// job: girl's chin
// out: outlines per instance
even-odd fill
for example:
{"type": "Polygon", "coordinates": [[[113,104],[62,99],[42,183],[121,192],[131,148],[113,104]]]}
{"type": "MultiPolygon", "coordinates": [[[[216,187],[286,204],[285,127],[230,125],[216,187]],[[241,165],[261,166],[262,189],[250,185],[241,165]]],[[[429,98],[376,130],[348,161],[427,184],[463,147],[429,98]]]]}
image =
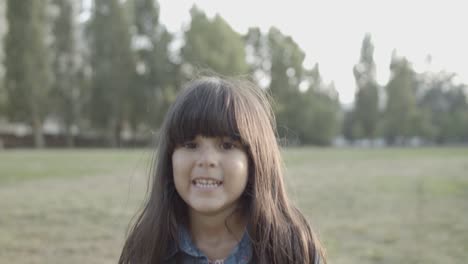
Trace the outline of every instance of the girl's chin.
{"type": "Polygon", "coordinates": [[[209,202],[205,200],[204,201],[200,201],[200,203],[195,202],[189,203],[189,207],[192,212],[198,214],[214,216],[214,215],[223,214],[227,212],[228,211],[232,211],[231,206],[228,205],[220,202],[219,200],[215,201],[211,201],[209,202]]]}
{"type": "Polygon", "coordinates": [[[206,214],[214,214],[218,212],[222,211],[222,206],[218,204],[207,204],[205,203],[202,205],[194,203],[193,203],[189,205],[191,210],[195,212],[206,214]]]}

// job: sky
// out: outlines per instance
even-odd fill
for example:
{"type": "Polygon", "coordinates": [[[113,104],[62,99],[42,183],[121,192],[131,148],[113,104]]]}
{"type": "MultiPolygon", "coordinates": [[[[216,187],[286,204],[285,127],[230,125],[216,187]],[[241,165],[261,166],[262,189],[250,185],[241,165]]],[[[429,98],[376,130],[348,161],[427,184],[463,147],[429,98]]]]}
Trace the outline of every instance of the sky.
{"type": "Polygon", "coordinates": [[[343,104],[349,104],[354,100],[355,86],[352,68],[359,60],[361,44],[365,34],[370,32],[375,47],[374,58],[377,68],[377,80],[382,86],[387,83],[390,75],[389,66],[392,52],[395,48],[398,55],[407,57],[416,71],[438,71],[443,70],[457,73],[459,82],[468,83],[468,36],[467,32],[468,18],[463,0],[426,1],[412,0],[393,0],[389,1],[369,0],[290,0],[286,1],[256,0],[159,0],[161,17],[161,21],[172,33],[179,33],[188,26],[190,20],[189,9],[194,3],[210,17],[219,14],[239,33],[245,34],[248,28],[256,26],[266,33],[271,26],[277,27],[283,34],[291,36],[306,53],[305,66],[311,68],[317,62],[325,82],[333,81],[343,104]],[[428,65],[428,54],[432,58],[428,65]]]}

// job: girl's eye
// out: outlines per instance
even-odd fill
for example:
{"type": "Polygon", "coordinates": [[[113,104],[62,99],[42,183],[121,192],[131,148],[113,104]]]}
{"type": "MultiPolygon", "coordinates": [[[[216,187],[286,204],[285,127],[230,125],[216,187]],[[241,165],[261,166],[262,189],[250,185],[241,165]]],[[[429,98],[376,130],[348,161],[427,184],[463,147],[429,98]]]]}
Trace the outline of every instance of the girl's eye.
{"type": "Polygon", "coordinates": [[[235,147],[234,143],[227,141],[224,142],[223,141],[221,145],[222,149],[227,150],[229,150],[235,147]]]}
{"type": "Polygon", "coordinates": [[[182,144],[183,147],[189,149],[195,149],[197,145],[196,144],[195,142],[186,142],[182,144]]]}

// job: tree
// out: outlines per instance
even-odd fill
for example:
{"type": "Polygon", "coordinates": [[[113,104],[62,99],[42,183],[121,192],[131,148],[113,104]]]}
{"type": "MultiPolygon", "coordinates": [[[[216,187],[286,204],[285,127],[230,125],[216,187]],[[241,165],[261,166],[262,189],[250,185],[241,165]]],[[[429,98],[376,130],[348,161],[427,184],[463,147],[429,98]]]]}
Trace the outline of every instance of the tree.
{"type": "Polygon", "coordinates": [[[5,13],[6,5],[6,1],[0,1],[0,63],[0,77],[0,120],[3,118],[6,113],[6,101],[7,97],[6,90],[4,87],[5,82],[4,81],[4,67],[3,63],[4,59],[4,36],[6,32],[7,28],[6,18],[5,13]]]}
{"type": "Polygon", "coordinates": [[[133,14],[132,18],[133,30],[133,49],[136,54],[136,66],[137,72],[131,96],[132,104],[130,118],[134,131],[138,125],[144,122],[151,127],[158,128],[162,122],[163,116],[175,96],[178,85],[178,69],[176,64],[171,61],[171,54],[169,48],[173,37],[159,21],[159,5],[153,0],[133,0],[133,14]]]}
{"type": "Polygon", "coordinates": [[[45,0],[26,0],[22,1],[12,0],[7,0],[7,17],[9,28],[6,38],[5,45],[5,64],[6,68],[5,81],[5,85],[7,92],[8,111],[10,119],[26,122],[31,126],[33,133],[35,146],[39,148],[45,146],[42,130],[43,121],[48,111],[46,107],[50,89],[49,83],[50,79],[49,65],[45,40],[45,31],[46,27],[45,18],[45,0]]]}
{"type": "Polygon", "coordinates": [[[294,101],[299,94],[299,85],[303,78],[303,63],[305,58],[305,54],[297,44],[291,37],[283,35],[279,30],[273,27],[269,31],[267,37],[270,50],[271,65],[270,72],[271,80],[269,88],[274,96],[278,99],[281,98],[280,104],[284,100],[284,105],[279,105],[278,114],[280,115],[279,120],[284,119],[286,122],[287,117],[282,118],[283,110],[287,111],[286,105],[294,103],[294,101]]]}
{"type": "Polygon", "coordinates": [[[323,83],[320,73],[318,64],[316,64],[314,68],[307,73],[309,86],[300,98],[302,98],[303,103],[299,104],[303,110],[298,109],[298,114],[303,121],[303,125],[298,129],[301,133],[301,137],[305,143],[317,145],[330,145],[338,133],[339,131],[339,123],[340,105],[338,95],[333,83],[327,85],[323,83]]]}
{"type": "Polygon", "coordinates": [[[357,88],[355,99],[353,118],[353,138],[361,138],[374,139],[377,133],[378,122],[379,118],[379,108],[378,104],[379,100],[378,91],[378,85],[376,81],[376,69],[373,57],[374,47],[371,40],[371,37],[368,33],[364,38],[362,43],[360,59],[359,63],[354,66],[353,71],[356,82],[357,88]]]}
{"type": "Polygon", "coordinates": [[[74,141],[72,131],[73,126],[76,126],[80,115],[80,110],[82,102],[83,92],[80,86],[80,82],[79,77],[80,73],[79,54],[76,44],[77,42],[74,4],[72,0],[54,0],[53,3],[59,14],[55,17],[52,30],[54,38],[52,49],[54,79],[52,89],[54,97],[55,114],[59,117],[65,129],[66,142],[69,147],[74,146],[74,141]]]}
{"type": "Polygon", "coordinates": [[[305,134],[298,130],[305,127],[305,123],[304,116],[299,116],[305,111],[304,106],[306,103],[299,89],[299,85],[302,81],[304,77],[303,61],[305,57],[304,53],[291,37],[285,36],[276,28],[272,28],[265,34],[258,28],[250,28],[244,38],[246,49],[246,60],[249,66],[249,72],[253,79],[261,88],[265,89],[270,93],[273,100],[273,109],[275,113],[279,136],[290,144],[295,144],[304,143],[301,137],[305,134]],[[291,77],[295,78],[295,81],[289,79],[291,77]]]}
{"type": "Polygon", "coordinates": [[[329,144],[336,134],[338,125],[337,118],[338,104],[336,92],[331,85],[325,85],[321,80],[318,64],[311,70],[307,70],[302,66],[306,55],[292,38],[284,35],[277,28],[271,28],[265,36],[258,28],[251,28],[245,37],[247,57],[251,73],[260,86],[268,89],[274,100],[273,106],[276,116],[277,125],[279,129],[280,137],[287,139],[291,144],[310,144],[325,145],[329,144]]]}
{"type": "Polygon", "coordinates": [[[125,123],[128,119],[130,104],[128,98],[132,88],[131,82],[135,75],[135,70],[134,61],[130,46],[130,35],[128,22],[122,7],[120,5],[118,0],[96,0],[93,10],[93,15],[90,27],[91,37],[91,64],[93,69],[90,108],[91,108],[90,115],[95,126],[106,131],[109,145],[114,147],[120,145],[120,134],[125,123]]]}
{"type": "Polygon", "coordinates": [[[207,69],[223,75],[232,76],[246,73],[248,69],[245,59],[245,52],[244,43],[241,35],[234,31],[222,17],[217,15],[212,19],[207,18],[205,14],[195,6],[190,9],[191,21],[189,29],[184,33],[185,44],[182,48],[181,52],[183,63],[186,63],[187,75],[190,77],[196,74],[197,69],[207,69]]]}
{"type": "Polygon", "coordinates": [[[357,127],[357,126],[353,125],[357,122],[355,122],[354,111],[349,109],[343,109],[343,114],[342,131],[344,138],[351,142],[355,141],[357,138],[354,136],[362,134],[360,131],[356,131],[357,127]]]}
{"type": "Polygon", "coordinates": [[[421,134],[428,139],[437,143],[462,142],[468,140],[468,108],[467,97],[465,93],[467,89],[466,85],[462,84],[456,84],[454,81],[456,74],[444,72],[433,73],[427,72],[421,75],[423,90],[422,96],[418,100],[418,106],[426,119],[421,134]]]}
{"type": "Polygon", "coordinates": [[[416,85],[415,74],[408,61],[404,58],[397,57],[394,51],[392,58],[391,65],[390,64],[391,75],[390,79],[386,86],[387,100],[386,107],[383,115],[384,123],[383,127],[385,137],[388,143],[392,144],[399,143],[403,143],[411,137],[416,135],[416,127],[415,125],[418,118],[418,114],[416,106],[416,85]]]}

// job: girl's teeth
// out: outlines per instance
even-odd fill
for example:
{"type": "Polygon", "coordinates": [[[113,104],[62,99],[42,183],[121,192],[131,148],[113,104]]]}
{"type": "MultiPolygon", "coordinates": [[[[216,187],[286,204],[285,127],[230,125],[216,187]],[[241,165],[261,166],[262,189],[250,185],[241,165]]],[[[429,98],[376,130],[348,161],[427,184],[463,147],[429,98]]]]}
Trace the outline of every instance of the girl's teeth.
{"type": "Polygon", "coordinates": [[[216,181],[201,179],[195,181],[195,185],[198,187],[207,188],[211,188],[218,187],[221,183],[216,181]]]}

